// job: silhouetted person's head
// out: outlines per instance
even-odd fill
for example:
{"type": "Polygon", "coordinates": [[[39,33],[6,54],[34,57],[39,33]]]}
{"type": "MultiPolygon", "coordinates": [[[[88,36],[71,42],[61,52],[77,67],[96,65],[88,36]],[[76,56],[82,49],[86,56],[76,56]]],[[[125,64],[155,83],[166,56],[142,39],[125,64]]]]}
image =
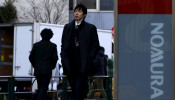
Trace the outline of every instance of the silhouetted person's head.
{"type": "Polygon", "coordinates": [[[49,29],[46,28],[42,30],[40,34],[42,38],[42,40],[50,40],[52,38],[53,34],[52,30],[50,29],[49,29]]]}
{"type": "Polygon", "coordinates": [[[104,53],[105,51],[104,47],[100,46],[99,45],[99,50],[102,50],[104,53]]]}

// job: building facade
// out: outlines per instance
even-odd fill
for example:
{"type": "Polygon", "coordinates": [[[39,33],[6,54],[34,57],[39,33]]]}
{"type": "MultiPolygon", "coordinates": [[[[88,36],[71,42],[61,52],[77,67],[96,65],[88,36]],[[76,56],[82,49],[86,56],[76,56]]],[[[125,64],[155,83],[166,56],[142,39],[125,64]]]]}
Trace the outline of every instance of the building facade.
{"type": "Polygon", "coordinates": [[[77,5],[75,4],[81,3],[85,5],[88,9],[88,11],[87,16],[85,20],[90,23],[94,24],[98,29],[111,30],[114,25],[114,15],[113,10],[114,0],[69,0],[69,21],[73,20],[74,19],[73,14],[73,8],[77,5]]]}

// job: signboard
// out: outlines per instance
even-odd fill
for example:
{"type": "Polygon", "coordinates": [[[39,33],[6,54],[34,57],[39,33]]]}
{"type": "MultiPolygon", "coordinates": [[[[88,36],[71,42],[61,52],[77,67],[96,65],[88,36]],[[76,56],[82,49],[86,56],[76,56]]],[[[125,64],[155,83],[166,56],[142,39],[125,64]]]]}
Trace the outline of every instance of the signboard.
{"type": "Polygon", "coordinates": [[[118,59],[118,67],[117,71],[118,75],[118,100],[172,100],[173,95],[172,92],[172,33],[172,0],[118,0],[118,59]]]}

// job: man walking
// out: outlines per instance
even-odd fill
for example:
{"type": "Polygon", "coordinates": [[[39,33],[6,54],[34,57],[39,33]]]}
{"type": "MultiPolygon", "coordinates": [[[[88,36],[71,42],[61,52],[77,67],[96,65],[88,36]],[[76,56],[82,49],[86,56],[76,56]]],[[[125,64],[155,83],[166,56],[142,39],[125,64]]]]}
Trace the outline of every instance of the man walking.
{"type": "Polygon", "coordinates": [[[74,9],[74,20],[71,22],[65,25],[62,36],[61,55],[62,60],[61,60],[65,76],[66,74],[71,87],[72,91],[73,100],[84,100],[85,90],[87,87],[87,79],[92,65],[92,61],[95,57],[96,56],[99,45],[98,35],[97,34],[97,30],[95,26],[86,22],[84,20],[87,14],[87,8],[82,4],[78,4],[74,9]]]}
{"type": "Polygon", "coordinates": [[[29,59],[34,69],[34,75],[35,75],[37,80],[38,86],[37,100],[44,100],[47,92],[49,83],[51,78],[52,72],[52,71],[55,67],[58,59],[57,51],[57,47],[55,43],[50,42],[51,37],[52,39],[53,33],[51,29],[43,29],[41,32],[41,34],[42,40],[34,44],[31,52],[29,56],[29,59]]]}

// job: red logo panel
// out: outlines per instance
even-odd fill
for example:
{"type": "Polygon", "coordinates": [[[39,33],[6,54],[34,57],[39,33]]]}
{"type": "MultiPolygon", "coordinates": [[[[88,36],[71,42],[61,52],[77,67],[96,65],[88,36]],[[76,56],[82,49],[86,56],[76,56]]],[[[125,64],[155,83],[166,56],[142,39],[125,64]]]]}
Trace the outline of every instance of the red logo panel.
{"type": "Polygon", "coordinates": [[[118,13],[121,14],[172,14],[172,0],[118,0],[118,13]]]}

